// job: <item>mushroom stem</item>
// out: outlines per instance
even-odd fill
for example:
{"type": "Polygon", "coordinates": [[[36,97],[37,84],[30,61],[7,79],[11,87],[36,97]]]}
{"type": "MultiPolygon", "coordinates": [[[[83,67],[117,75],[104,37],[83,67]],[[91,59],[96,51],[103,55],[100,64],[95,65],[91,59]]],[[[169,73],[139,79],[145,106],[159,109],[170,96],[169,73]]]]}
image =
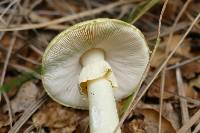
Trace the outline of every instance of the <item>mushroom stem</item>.
{"type": "MultiPolygon", "coordinates": [[[[103,76],[103,77],[92,80],[87,81],[87,88],[89,103],[89,107],[90,127],[90,132],[93,133],[112,133],[116,127],[119,122],[119,120],[116,105],[111,82],[105,77],[107,76],[103,76]]],[[[92,62],[97,62],[101,60],[104,60],[104,53],[102,50],[96,49],[92,49],[94,50],[87,51],[85,55],[84,53],[82,60],[81,61],[83,65],[83,66],[87,66],[88,64],[92,64],[92,62]]],[[[120,128],[117,133],[121,133],[120,128]]]]}
{"type": "MultiPolygon", "coordinates": [[[[111,86],[110,82],[103,78],[99,79],[91,81],[88,82],[88,93],[89,103],[90,127],[90,132],[93,133],[112,133],[117,125],[119,121],[118,115],[117,112],[116,105],[112,90],[112,86],[111,86]]],[[[120,133],[120,130],[117,132],[120,133]]]]}

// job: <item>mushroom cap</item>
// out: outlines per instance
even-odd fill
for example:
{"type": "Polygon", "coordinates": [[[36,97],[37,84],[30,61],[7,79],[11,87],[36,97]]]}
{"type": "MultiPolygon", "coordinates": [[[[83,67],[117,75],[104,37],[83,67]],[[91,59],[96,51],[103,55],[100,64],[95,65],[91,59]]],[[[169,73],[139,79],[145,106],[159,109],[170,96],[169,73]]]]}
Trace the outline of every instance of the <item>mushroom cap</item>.
{"type": "Polygon", "coordinates": [[[133,93],[139,84],[145,72],[145,70],[149,61],[149,50],[146,42],[142,33],[134,26],[122,21],[113,19],[101,18],[82,22],[71,27],[65,30],[56,36],[50,43],[45,52],[43,56],[42,65],[42,81],[45,89],[52,99],[63,105],[70,107],[81,109],[88,109],[88,100],[86,95],[81,94],[79,84],[79,75],[81,71],[82,67],[80,61],[81,56],[88,50],[94,48],[99,48],[104,50],[105,54],[105,60],[109,63],[116,78],[119,87],[113,90],[114,95],[117,101],[118,100],[125,98],[133,93]]]}

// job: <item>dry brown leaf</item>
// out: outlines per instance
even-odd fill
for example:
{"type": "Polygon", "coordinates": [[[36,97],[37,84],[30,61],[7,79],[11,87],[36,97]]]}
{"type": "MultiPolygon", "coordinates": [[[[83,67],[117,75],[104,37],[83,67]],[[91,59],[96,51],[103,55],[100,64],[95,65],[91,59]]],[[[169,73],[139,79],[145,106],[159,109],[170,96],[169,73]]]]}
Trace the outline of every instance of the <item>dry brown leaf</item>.
{"type": "MultiPolygon", "coordinates": [[[[149,104],[147,104],[140,102],[137,109],[134,112],[127,120],[122,128],[123,133],[146,133],[154,133],[158,132],[159,118],[159,105],[149,104]]],[[[180,128],[179,121],[180,121],[178,115],[175,111],[171,103],[165,103],[163,104],[162,123],[162,133],[174,133],[180,128]]]]}
{"type": "MultiPolygon", "coordinates": [[[[177,11],[179,6],[183,6],[182,5],[180,0],[174,0],[172,1],[168,1],[168,3],[166,7],[165,11],[163,15],[163,17],[165,20],[169,20],[175,17],[176,11],[177,11]]],[[[164,3],[164,0],[163,1],[164,3]]]]}
{"type": "Polygon", "coordinates": [[[161,63],[161,60],[162,62],[165,58],[165,55],[163,50],[158,49],[155,53],[155,54],[151,62],[151,67],[155,67],[154,68],[158,67],[161,63]]]}
{"type": "Polygon", "coordinates": [[[145,125],[144,120],[138,119],[133,119],[133,120],[127,123],[125,123],[124,127],[122,129],[123,133],[145,133],[145,129],[144,131],[145,125]]]}
{"type": "Polygon", "coordinates": [[[190,79],[195,78],[196,74],[200,73],[200,62],[199,62],[195,61],[197,62],[192,62],[185,65],[181,67],[182,74],[185,79],[190,79]]]}
{"type": "MultiPolygon", "coordinates": [[[[151,67],[155,68],[159,67],[159,66],[162,62],[163,61],[165,60],[165,51],[160,49],[158,49],[155,54],[151,62],[151,67]]],[[[177,57],[173,57],[169,60],[168,64],[171,65],[175,64],[181,60],[181,58],[177,57]]]]}
{"type": "MultiPolygon", "coordinates": [[[[159,113],[156,111],[152,109],[145,109],[141,110],[141,112],[144,116],[145,129],[146,133],[154,133],[158,132],[159,118],[159,113]]],[[[163,118],[162,121],[162,133],[173,133],[177,132],[175,130],[170,123],[170,122],[163,118]]]]}
{"type": "Polygon", "coordinates": [[[200,92],[200,74],[198,77],[194,79],[189,82],[189,85],[187,91],[188,89],[188,94],[187,92],[188,95],[187,96],[191,97],[191,98],[200,100],[200,94],[197,92],[200,92]]]}
{"type": "MultiPolygon", "coordinates": [[[[169,93],[166,92],[170,92],[175,93],[177,88],[176,79],[174,71],[170,70],[171,71],[167,71],[166,74],[166,79],[164,91],[165,89],[165,91],[163,95],[163,99],[168,99],[172,97],[173,97],[173,95],[169,93]]],[[[157,79],[156,79],[149,89],[148,93],[146,94],[151,97],[155,97],[159,98],[160,96],[160,82],[161,84],[160,79],[161,81],[160,77],[157,79]]]]}
{"type": "MultiPolygon", "coordinates": [[[[182,56],[183,57],[189,58],[193,56],[190,52],[191,48],[190,42],[191,43],[189,40],[185,40],[183,45],[178,49],[173,57],[169,60],[168,64],[172,65],[177,63],[178,62],[182,60],[182,56]]],[[[151,63],[151,66],[155,68],[158,67],[165,58],[166,54],[165,52],[166,46],[168,42],[169,37],[168,39],[168,37],[163,39],[165,40],[162,42],[157,50],[151,63]]],[[[169,52],[170,52],[175,48],[177,44],[180,40],[181,39],[181,35],[174,35],[172,38],[171,42],[168,47],[169,52]]]]}
{"type": "Polygon", "coordinates": [[[189,83],[191,87],[195,87],[199,89],[197,90],[200,90],[200,74],[198,77],[190,81],[190,83],[189,83]]]}
{"type": "Polygon", "coordinates": [[[198,99],[199,98],[198,93],[193,87],[193,82],[192,84],[193,81],[190,82],[192,83],[188,84],[184,83],[185,88],[184,86],[185,89],[185,93],[186,97],[189,97],[193,99],[198,99]]]}
{"type": "MultiPolygon", "coordinates": [[[[11,106],[13,113],[21,112],[27,109],[27,108],[32,102],[36,101],[37,97],[38,96],[40,91],[39,92],[39,88],[37,88],[37,87],[33,82],[29,81],[29,82],[24,83],[20,88],[16,96],[16,97],[11,100],[11,106]]],[[[4,109],[7,110],[7,106],[4,106],[4,109]]]]}
{"type": "MultiPolygon", "coordinates": [[[[175,130],[179,129],[180,125],[179,123],[179,119],[178,115],[175,111],[171,103],[164,103],[163,106],[162,115],[163,119],[164,119],[170,123],[174,130],[175,130]]],[[[151,109],[155,111],[159,114],[159,107],[158,105],[148,104],[141,103],[141,106],[140,104],[139,109],[143,109],[141,110],[146,109],[144,110],[148,109],[151,109]]]]}
{"type": "Polygon", "coordinates": [[[8,115],[4,114],[5,113],[0,113],[0,129],[5,126],[8,126],[9,124],[9,119],[8,115]]]}
{"type": "MultiPolygon", "coordinates": [[[[175,54],[176,55],[184,57],[192,57],[191,53],[190,52],[191,47],[190,42],[191,41],[186,40],[182,43],[184,44],[178,49],[177,50],[175,54]]],[[[168,46],[168,48],[169,52],[173,51],[176,46],[182,37],[181,35],[174,35],[172,38],[171,42],[168,46]]],[[[166,45],[168,43],[168,39],[170,38],[165,38],[163,43],[166,45]]]]}
{"type": "Polygon", "coordinates": [[[81,111],[81,114],[76,110],[59,105],[59,104],[52,101],[51,101],[47,103],[46,103],[32,118],[34,126],[39,127],[48,127],[51,133],[58,133],[62,132],[71,133],[76,130],[77,127],[82,117],[86,115],[87,114],[83,112],[85,111],[81,111]]]}

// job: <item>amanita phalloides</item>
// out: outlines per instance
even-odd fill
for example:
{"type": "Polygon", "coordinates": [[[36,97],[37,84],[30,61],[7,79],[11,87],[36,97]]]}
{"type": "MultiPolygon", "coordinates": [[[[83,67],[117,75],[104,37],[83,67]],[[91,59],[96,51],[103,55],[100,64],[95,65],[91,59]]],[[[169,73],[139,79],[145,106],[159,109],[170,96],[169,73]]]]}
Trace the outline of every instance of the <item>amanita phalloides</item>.
{"type": "MultiPolygon", "coordinates": [[[[44,87],[50,97],[62,105],[79,109],[89,109],[90,125],[90,133],[112,133],[117,125],[119,121],[115,100],[120,100],[132,94],[135,90],[143,76],[149,60],[149,51],[143,35],[136,27],[122,21],[113,19],[94,19],[96,20],[91,20],[77,24],[65,30],[58,35],[51,41],[44,54],[42,63],[43,67],[42,79],[44,87]]],[[[118,130],[118,133],[122,132],[118,130]]]]}

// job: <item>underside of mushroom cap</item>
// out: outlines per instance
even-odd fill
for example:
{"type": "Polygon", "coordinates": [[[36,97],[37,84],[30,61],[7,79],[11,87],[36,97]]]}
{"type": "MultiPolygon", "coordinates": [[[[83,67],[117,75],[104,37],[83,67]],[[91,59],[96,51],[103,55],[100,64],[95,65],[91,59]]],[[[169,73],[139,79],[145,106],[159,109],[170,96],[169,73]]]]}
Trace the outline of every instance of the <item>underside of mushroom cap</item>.
{"type": "Polygon", "coordinates": [[[80,93],[79,82],[79,77],[82,67],[80,63],[80,57],[88,50],[94,48],[99,48],[104,50],[105,54],[105,60],[108,62],[112,69],[111,69],[116,78],[118,84],[118,88],[113,90],[116,99],[119,100],[128,96],[134,92],[136,87],[138,86],[149,60],[149,52],[148,47],[144,38],[142,34],[138,29],[131,25],[119,20],[111,19],[96,19],[77,24],[73,26],[62,32],[53,39],[47,48],[44,54],[42,63],[43,67],[42,75],[42,79],[44,87],[49,95],[56,101],[66,106],[82,109],[88,109],[88,101],[87,96],[80,93]]]}

